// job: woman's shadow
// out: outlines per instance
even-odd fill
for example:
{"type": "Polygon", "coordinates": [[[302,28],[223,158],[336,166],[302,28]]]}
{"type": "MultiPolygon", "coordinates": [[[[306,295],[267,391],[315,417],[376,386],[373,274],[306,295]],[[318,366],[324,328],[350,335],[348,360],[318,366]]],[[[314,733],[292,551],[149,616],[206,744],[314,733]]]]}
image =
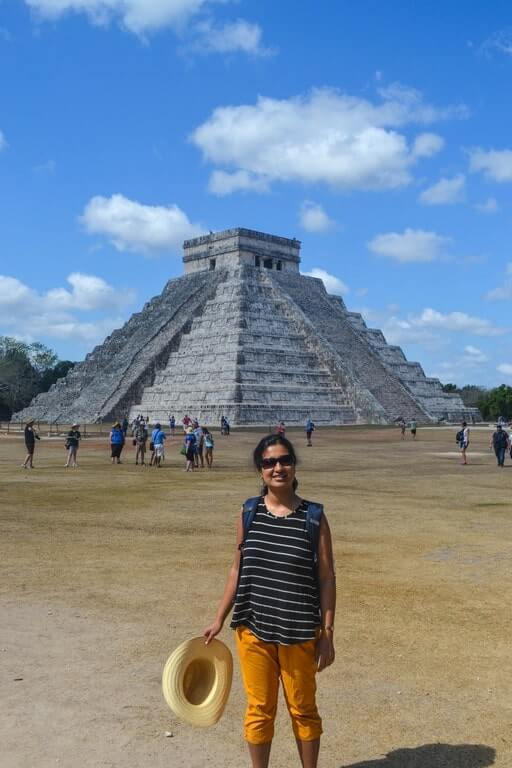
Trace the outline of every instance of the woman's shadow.
{"type": "Polygon", "coordinates": [[[350,764],[344,764],[339,768],[483,768],[494,764],[496,755],[495,748],[478,744],[465,744],[455,745],[436,743],[438,744],[428,744],[412,748],[403,748],[392,751],[384,757],[374,760],[368,760],[350,764]]]}

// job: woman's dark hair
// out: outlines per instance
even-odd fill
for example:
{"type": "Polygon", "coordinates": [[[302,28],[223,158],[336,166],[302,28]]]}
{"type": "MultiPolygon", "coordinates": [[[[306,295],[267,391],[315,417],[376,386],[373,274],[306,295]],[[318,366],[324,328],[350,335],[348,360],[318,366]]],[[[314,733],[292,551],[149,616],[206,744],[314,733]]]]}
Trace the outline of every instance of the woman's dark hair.
{"type": "MultiPolygon", "coordinates": [[[[284,436],[277,434],[269,434],[260,440],[253,452],[253,462],[257,471],[261,471],[263,455],[267,448],[276,445],[281,445],[286,448],[293,460],[294,467],[298,462],[297,456],[294,448],[291,442],[284,436]]],[[[267,486],[263,484],[262,489],[262,495],[265,495],[268,491],[267,486]]],[[[298,482],[295,477],[293,485],[294,491],[298,486],[298,482]]]]}

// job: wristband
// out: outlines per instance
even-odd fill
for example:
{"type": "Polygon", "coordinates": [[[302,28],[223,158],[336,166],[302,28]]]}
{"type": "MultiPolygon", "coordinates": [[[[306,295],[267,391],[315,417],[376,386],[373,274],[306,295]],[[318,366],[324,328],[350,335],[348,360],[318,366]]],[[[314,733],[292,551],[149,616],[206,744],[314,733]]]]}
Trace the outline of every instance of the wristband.
{"type": "Polygon", "coordinates": [[[327,626],[322,626],[321,629],[323,631],[327,631],[334,632],[334,625],[325,625],[327,626]]]}

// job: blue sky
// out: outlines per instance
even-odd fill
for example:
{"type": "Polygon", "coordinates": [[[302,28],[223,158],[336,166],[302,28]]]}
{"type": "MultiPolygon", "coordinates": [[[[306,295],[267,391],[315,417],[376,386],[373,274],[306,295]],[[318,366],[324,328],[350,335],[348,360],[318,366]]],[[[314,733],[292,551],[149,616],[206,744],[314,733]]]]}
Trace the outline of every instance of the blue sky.
{"type": "Polygon", "coordinates": [[[181,244],[185,237],[239,225],[302,240],[302,271],[323,277],[329,291],[341,293],[350,309],[362,312],[369,326],[382,328],[389,342],[400,344],[409,358],[421,362],[427,374],[460,384],[512,384],[512,257],[510,253],[512,197],[512,10],[507,2],[473,2],[462,9],[460,2],[319,2],[199,0],[0,0],[0,334],[45,342],[64,358],[79,359],[182,271],[181,244]]]}

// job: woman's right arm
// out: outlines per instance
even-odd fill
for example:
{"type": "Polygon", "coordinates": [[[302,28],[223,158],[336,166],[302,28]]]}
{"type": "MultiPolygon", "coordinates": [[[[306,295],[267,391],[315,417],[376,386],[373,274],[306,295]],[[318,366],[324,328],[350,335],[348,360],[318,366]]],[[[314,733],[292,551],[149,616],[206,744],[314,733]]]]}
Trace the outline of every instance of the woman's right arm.
{"type": "Polygon", "coordinates": [[[221,600],[218,606],[214,621],[203,632],[206,646],[221,630],[225,620],[232,608],[235,599],[241,558],[241,555],[239,547],[243,540],[243,527],[242,516],[240,513],[237,520],[236,537],[236,547],[234,559],[230,569],[221,600]]]}

